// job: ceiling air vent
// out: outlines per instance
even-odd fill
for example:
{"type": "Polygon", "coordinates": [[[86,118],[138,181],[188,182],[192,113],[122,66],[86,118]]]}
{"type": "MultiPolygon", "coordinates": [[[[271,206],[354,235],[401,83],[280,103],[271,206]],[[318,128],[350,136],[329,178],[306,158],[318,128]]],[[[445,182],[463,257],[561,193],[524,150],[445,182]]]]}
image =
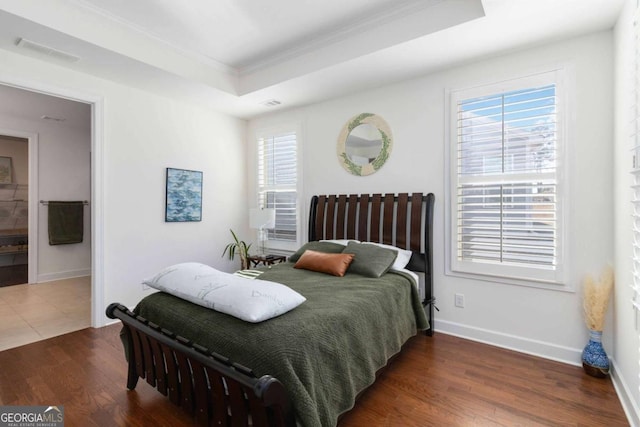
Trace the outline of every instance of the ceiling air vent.
{"type": "Polygon", "coordinates": [[[275,99],[270,99],[259,103],[262,105],[269,107],[273,107],[281,104],[281,102],[275,99]]]}
{"type": "Polygon", "coordinates": [[[48,115],[45,115],[41,116],[41,119],[51,121],[59,122],[63,122],[66,120],[65,118],[49,116],[48,115]]]}
{"type": "Polygon", "coordinates": [[[34,52],[54,58],[62,61],[71,63],[76,62],[80,59],[80,57],[42,44],[40,44],[23,38],[19,38],[16,43],[17,46],[34,52]]]}

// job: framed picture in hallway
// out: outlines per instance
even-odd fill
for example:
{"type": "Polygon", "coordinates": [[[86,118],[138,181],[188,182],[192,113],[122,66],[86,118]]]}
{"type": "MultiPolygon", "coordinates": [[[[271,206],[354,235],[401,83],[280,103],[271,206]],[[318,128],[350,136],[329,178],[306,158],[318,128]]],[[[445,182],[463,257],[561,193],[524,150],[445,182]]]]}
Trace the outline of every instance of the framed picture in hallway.
{"type": "Polygon", "coordinates": [[[198,171],[170,168],[166,168],[166,199],[165,222],[184,222],[201,221],[202,213],[202,191],[203,173],[198,171]]]}
{"type": "Polygon", "coordinates": [[[13,177],[12,168],[12,157],[0,157],[0,184],[13,184],[12,175],[13,177]]]}

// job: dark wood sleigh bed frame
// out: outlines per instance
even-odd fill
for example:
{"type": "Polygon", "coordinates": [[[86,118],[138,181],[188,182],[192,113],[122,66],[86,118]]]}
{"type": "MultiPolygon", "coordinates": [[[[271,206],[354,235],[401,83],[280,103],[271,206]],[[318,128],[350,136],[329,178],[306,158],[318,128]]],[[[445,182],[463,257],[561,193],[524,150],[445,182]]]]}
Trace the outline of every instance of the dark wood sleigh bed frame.
{"type": "MultiPolygon", "coordinates": [[[[122,335],[127,349],[128,371],[127,389],[134,390],[140,377],[193,416],[199,425],[232,426],[296,426],[294,412],[284,387],[276,378],[267,375],[257,378],[250,368],[234,363],[227,358],[175,334],[137,315],[121,304],[113,303],[105,311],[109,318],[121,320],[123,325],[122,335]]],[[[432,193],[392,194],[314,196],[311,201],[309,221],[309,241],[328,239],[349,239],[382,243],[412,250],[413,254],[407,268],[424,274],[425,297],[423,301],[430,325],[426,335],[433,335],[433,317],[434,305],[432,263],[433,239],[433,209],[435,198],[432,193]]]]}

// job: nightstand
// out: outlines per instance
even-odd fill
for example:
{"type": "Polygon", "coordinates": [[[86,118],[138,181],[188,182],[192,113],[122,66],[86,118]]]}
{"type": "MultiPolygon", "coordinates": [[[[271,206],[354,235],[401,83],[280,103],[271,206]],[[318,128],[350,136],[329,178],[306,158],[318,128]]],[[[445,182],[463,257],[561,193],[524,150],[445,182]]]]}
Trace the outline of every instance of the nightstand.
{"type": "Polygon", "coordinates": [[[250,268],[252,263],[254,268],[261,264],[267,266],[273,265],[277,263],[281,263],[286,261],[286,256],[278,255],[256,255],[248,257],[249,263],[250,268]]]}

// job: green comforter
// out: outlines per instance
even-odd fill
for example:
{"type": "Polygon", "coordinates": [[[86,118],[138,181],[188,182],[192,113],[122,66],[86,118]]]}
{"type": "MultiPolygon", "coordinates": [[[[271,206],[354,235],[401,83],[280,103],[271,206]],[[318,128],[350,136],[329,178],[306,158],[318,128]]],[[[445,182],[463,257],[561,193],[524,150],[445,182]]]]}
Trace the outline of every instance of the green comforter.
{"type": "Polygon", "coordinates": [[[384,365],[418,329],[427,329],[428,323],[415,286],[402,274],[388,273],[378,280],[349,273],[341,278],[314,272],[292,268],[293,263],[281,263],[264,272],[259,279],[283,283],[305,296],[308,300],[292,311],[270,320],[254,324],[199,306],[162,292],[152,294],[141,301],[134,311],[144,317],[207,348],[253,369],[257,376],[268,374],[278,378],[284,385],[292,402],[299,424],[306,427],[335,426],[339,415],[353,407],[356,395],[375,381],[375,372],[384,365]]]}

